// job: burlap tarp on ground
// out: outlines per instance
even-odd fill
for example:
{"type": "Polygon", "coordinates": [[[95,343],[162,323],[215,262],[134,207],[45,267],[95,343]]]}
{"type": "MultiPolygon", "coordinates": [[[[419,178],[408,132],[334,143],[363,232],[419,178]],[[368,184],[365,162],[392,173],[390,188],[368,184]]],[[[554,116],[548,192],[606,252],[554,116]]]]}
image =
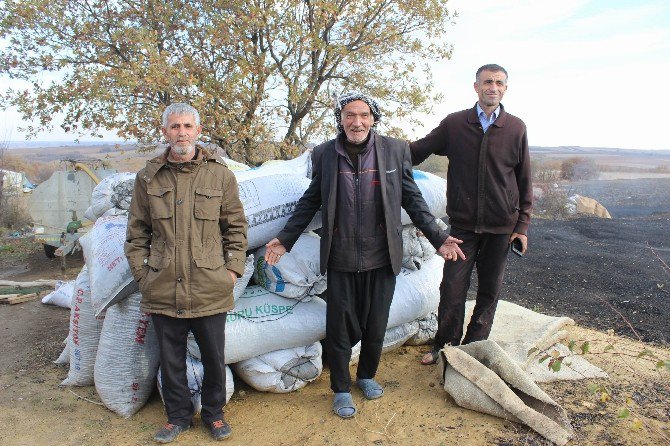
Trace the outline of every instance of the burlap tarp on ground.
{"type": "MultiPolygon", "coordinates": [[[[535,382],[548,382],[560,380],[571,380],[589,378],[607,378],[607,374],[602,370],[588,362],[585,358],[579,355],[573,355],[565,345],[560,343],[567,338],[566,326],[574,325],[573,319],[566,317],[558,317],[541,314],[515,304],[501,300],[498,304],[491,332],[488,339],[495,341],[535,382]],[[540,362],[541,358],[557,350],[561,356],[567,356],[558,372],[549,369],[547,361],[540,362]]],[[[474,301],[467,301],[466,306],[465,327],[469,323],[474,307],[474,301]]]]}
{"type": "Polygon", "coordinates": [[[494,341],[485,340],[458,347],[447,346],[440,351],[440,362],[444,387],[459,406],[500,417],[508,420],[527,425],[544,437],[559,445],[565,445],[572,435],[572,429],[564,410],[536,385],[532,380],[494,341]]]}

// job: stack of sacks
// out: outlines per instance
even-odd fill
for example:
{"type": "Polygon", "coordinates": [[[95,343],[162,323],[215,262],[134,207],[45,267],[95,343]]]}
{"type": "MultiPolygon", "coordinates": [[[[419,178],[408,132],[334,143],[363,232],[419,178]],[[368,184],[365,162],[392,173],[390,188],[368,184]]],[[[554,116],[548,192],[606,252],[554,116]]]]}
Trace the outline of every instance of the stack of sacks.
{"type": "Polygon", "coordinates": [[[243,171],[251,169],[249,166],[243,163],[238,162],[226,157],[221,157],[225,164],[231,171],[236,172],[243,171]]]}
{"type": "Polygon", "coordinates": [[[281,296],[306,302],[325,291],[327,286],[326,276],[320,273],[320,237],[313,233],[304,233],[298,239],[290,252],[285,253],[277,265],[271,266],[264,261],[266,247],[259,248],[256,252],[256,267],[254,273],[254,279],[257,284],[270,291],[281,296]]]}
{"type": "MultiPolygon", "coordinates": [[[[321,298],[315,298],[308,302],[296,301],[279,296],[258,286],[249,286],[236,303],[234,309],[227,314],[225,334],[225,358],[228,365],[277,350],[305,346],[325,338],[325,322],[326,304],[321,298]]],[[[200,358],[199,349],[193,337],[189,335],[188,350],[191,355],[200,358]]]]}
{"type": "MultiPolygon", "coordinates": [[[[87,359],[87,384],[94,384],[106,406],[122,416],[130,416],[144,404],[158,372],[158,354],[151,319],[139,309],[140,296],[123,251],[127,222],[127,211],[135,176],[134,172],[111,176],[97,189],[91,211],[96,224],[81,240],[87,265],[80,281],[91,279],[87,301],[88,318],[98,324],[98,334],[91,337],[95,349],[84,354],[74,340],[81,341],[82,302],[78,302],[65,353],[69,349],[71,370],[79,372],[81,359],[87,359]],[[107,323],[95,319],[95,314],[106,317],[107,323]]],[[[237,280],[234,292],[235,308],[228,313],[226,327],[226,360],[250,386],[264,391],[283,392],[297,390],[318,377],[322,371],[320,340],[325,338],[326,303],[318,296],[326,289],[326,277],[320,274],[318,236],[305,233],[276,267],[269,268],[263,260],[264,248],[257,252],[256,281],[273,292],[258,286],[247,286],[254,269],[253,254],[246,259],[244,276],[237,280]]],[[[227,160],[238,180],[239,193],[249,225],[248,237],[250,250],[261,247],[277,235],[287,222],[311,181],[311,151],[293,160],[269,162],[256,169],[227,160]]],[[[438,289],[443,262],[414,231],[417,250],[410,252],[411,264],[417,271],[403,269],[398,279],[390,315],[385,349],[393,348],[419,333],[420,318],[435,310],[439,297],[438,289]]],[[[416,171],[415,178],[436,216],[444,216],[444,180],[416,171]]],[[[187,366],[195,411],[200,409],[199,394],[202,372],[197,345],[191,335],[188,344],[187,366]]],[[[320,227],[319,212],[305,232],[320,227]]],[[[228,380],[227,398],[233,393],[232,375],[228,380]]]]}
{"type": "Polygon", "coordinates": [[[438,308],[439,301],[439,286],[441,282],[444,259],[435,255],[425,261],[420,270],[414,271],[402,268],[396,280],[396,285],[390,310],[388,325],[389,329],[423,317],[438,308]]]}

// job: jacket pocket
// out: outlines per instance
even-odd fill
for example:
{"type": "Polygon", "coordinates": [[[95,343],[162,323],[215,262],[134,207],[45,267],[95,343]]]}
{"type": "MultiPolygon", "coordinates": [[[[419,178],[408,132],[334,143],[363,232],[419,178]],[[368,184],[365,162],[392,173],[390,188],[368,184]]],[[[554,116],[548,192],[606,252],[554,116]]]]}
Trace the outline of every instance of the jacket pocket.
{"type": "Polygon", "coordinates": [[[198,268],[212,269],[213,270],[219,268],[225,264],[221,242],[208,243],[203,246],[195,244],[192,247],[192,254],[194,262],[198,268]]]}
{"type": "Polygon", "coordinates": [[[195,263],[198,268],[213,269],[217,269],[225,264],[224,263],[223,256],[210,256],[210,257],[198,259],[194,258],[195,263]]]}
{"type": "Polygon", "coordinates": [[[157,219],[172,218],[174,211],[174,197],[173,195],[174,187],[159,187],[157,188],[148,188],[147,192],[149,200],[151,219],[157,219]]]}
{"type": "Polygon", "coordinates": [[[220,216],[220,210],[223,193],[223,190],[199,187],[201,188],[196,188],[195,193],[194,214],[195,218],[207,220],[217,220],[220,216]]]}
{"type": "MultiPolygon", "coordinates": [[[[147,260],[147,265],[149,266],[148,271],[144,277],[139,283],[140,290],[145,298],[147,299],[153,289],[157,287],[160,288],[160,284],[171,282],[173,278],[162,277],[166,272],[166,268],[170,265],[171,259],[162,255],[152,252],[147,260]]],[[[161,295],[159,291],[157,295],[161,295]]]]}

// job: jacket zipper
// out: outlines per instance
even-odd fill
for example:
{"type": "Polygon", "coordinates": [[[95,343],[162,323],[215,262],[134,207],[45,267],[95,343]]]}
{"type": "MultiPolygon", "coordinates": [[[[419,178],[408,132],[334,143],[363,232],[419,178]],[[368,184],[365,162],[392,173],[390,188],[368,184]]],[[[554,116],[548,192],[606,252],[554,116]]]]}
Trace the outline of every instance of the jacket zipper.
{"type": "Polygon", "coordinates": [[[361,228],[362,222],[362,207],[360,197],[361,196],[360,189],[360,154],[357,154],[357,164],[355,176],[355,190],[356,212],[356,218],[357,222],[356,229],[357,235],[356,239],[357,245],[356,249],[357,261],[357,272],[361,273],[362,267],[361,228]]]}

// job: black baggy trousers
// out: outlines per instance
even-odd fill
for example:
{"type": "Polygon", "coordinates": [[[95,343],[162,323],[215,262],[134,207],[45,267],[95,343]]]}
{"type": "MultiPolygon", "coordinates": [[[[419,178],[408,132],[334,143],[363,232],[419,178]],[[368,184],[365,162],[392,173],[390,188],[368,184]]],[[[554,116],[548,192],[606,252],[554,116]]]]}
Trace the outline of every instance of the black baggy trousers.
{"type": "Polygon", "coordinates": [[[160,361],[163,399],[169,423],[182,426],[189,426],[194,413],[186,372],[187,334],[192,331],[200,350],[204,371],[201,398],[202,405],[201,416],[204,423],[210,423],[223,419],[223,410],[226,400],[226,376],[224,356],[226,312],[215,315],[195,318],[176,318],[152,313],[152,319],[157,333],[160,352],[160,361]]]}
{"type": "Polygon", "coordinates": [[[350,392],[351,382],[349,367],[352,347],[361,341],[361,348],[356,377],[362,379],[373,378],[377,371],[388,321],[390,307],[396,282],[396,277],[390,265],[376,269],[362,272],[342,272],[329,269],[327,275],[328,298],[327,305],[325,346],[330,368],[331,389],[336,393],[350,392]]]}
{"type": "Polygon", "coordinates": [[[438,309],[438,329],[435,340],[434,349],[439,351],[446,343],[455,346],[489,338],[493,322],[507,261],[510,234],[499,234],[477,233],[453,227],[450,235],[464,241],[460,246],[467,260],[445,261],[440,289],[440,301],[438,309]],[[465,337],[462,341],[466,298],[475,264],[477,268],[478,284],[475,307],[465,337]]]}

